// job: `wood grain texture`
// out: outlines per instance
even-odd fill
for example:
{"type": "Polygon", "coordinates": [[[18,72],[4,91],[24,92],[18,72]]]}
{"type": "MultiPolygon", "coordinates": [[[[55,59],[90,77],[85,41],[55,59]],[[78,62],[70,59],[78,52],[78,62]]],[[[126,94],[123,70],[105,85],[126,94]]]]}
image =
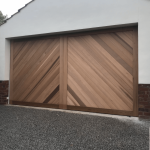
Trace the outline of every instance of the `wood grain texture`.
{"type": "Polygon", "coordinates": [[[66,106],[65,109],[67,109],[67,85],[68,83],[67,84],[68,77],[67,79],[68,71],[68,41],[67,37],[64,37],[64,57],[63,55],[64,59],[64,77],[63,82],[64,80],[63,87],[63,105],[65,105],[66,106]]]}
{"type": "Polygon", "coordinates": [[[13,104],[11,102],[13,99],[13,63],[14,49],[14,43],[12,39],[10,47],[10,79],[9,86],[10,90],[9,97],[9,104],[13,104]]]}
{"type": "Polygon", "coordinates": [[[60,39],[60,97],[59,108],[62,109],[67,109],[67,60],[68,50],[67,52],[68,48],[67,50],[68,45],[67,41],[67,37],[61,36],[60,39]]]}
{"type": "Polygon", "coordinates": [[[74,106],[87,107],[116,110],[128,111],[133,112],[133,98],[134,100],[133,93],[134,89],[133,80],[133,70],[134,64],[133,59],[134,49],[133,38],[131,38],[134,33],[133,30],[127,32],[123,31],[108,33],[83,35],[79,36],[74,36],[68,37],[68,91],[67,104],[74,106]]]}
{"type": "Polygon", "coordinates": [[[42,107],[46,107],[84,111],[87,111],[103,113],[124,115],[137,116],[138,108],[137,92],[138,84],[138,33],[136,27],[124,27],[126,28],[104,29],[106,30],[91,31],[79,33],[75,33],[53,36],[26,39],[14,40],[11,45],[10,94],[10,103],[17,105],[21,105],[42,107]]]}
{"type": "MultiPolygon", "coordinates": [[[[11,75],[13,86],[11,86],[11,90],[13,91],[13,96],[11,96],[11,100],[23,102],[42,103],[48,103],[52,100],[56,93],[59,93],[60,75],[60,47],[59,38],[45,38],[43,39],[36,39],[28,40],[28,39],[15,42],[15,46],[12,50],[16,53],[11,53],[12,60],[11,58],[11,70],[12,74],[11,75]],[[57,87],[57,92],[56,90],[57,87]]],[[[58,97],[57,95],[57,99],[59,99],[58,97]]],[[[13,43],[12,46],[13,48],[13,43]]]]}

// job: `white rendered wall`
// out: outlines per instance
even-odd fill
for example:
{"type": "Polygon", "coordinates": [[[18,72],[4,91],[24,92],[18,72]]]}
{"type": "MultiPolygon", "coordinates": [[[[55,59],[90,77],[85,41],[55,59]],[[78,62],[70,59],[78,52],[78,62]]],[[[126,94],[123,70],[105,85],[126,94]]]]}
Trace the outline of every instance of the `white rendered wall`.
{"type": "Polygon", "coordinates": [[[7,39],[16,37],[33,35],[50,33],[67,31],[78,30],[82,29],[106,27],[111,26],[127,24],[138,23],[139,43],[139,50],[138,54],[139,58],[139,83],[150,83],[150,71],[149,67],[150,59],[150,1],[148,0],[62,0],[36,0],[25,8],[21,10],[21,12],[17,14],[12,18],[5,24],[0,27],[0,80],[9,80],[10,47],[10,43],[7,39]]]}

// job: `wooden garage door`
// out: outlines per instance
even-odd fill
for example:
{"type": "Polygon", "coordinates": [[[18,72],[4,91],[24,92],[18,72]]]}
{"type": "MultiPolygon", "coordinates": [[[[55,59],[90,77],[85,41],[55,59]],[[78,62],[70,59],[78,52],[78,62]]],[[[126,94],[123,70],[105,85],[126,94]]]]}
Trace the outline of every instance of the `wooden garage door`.
{"type": "Polygon", "coordinates": [[[137,116],[137,83],[138,85],[137,76],[137,27],[132,27],[130,28],[121,28],[110,30],[105,30],[85,33],[65,35],[60,35],[60,37],[53,37],[37,39],[19,40],[13,41],[11,52],[11,88],[10,99],[12,104],[31,105],[35,106],[59,108],[66,109],[87,111],[134,116],[137,116]]]}
{"type": "Polygon", "coordinates": [[[47,104],[58,104],[59,102],[59,85],[60,79],[59,81],[60,73],[60,49],[59,38],[45,38],[41,39],[34,39],[24,40],[14,41],[12,45],[11,46],[12,50],[11,57],[11,69],[12,73],[11,82],[11,100],[15,101],[24,102],[40,103],[47,104]]]}

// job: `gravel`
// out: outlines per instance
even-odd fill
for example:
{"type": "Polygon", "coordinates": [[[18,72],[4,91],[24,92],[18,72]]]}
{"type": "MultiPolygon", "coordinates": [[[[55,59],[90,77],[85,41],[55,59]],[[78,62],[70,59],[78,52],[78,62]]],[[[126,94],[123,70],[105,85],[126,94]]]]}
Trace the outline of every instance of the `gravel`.
{"type": "Polygon", "coordinates": [[[21,107],[13,106],[0,106],[0,150],[149,150],[149,131],[150,121],[132,120],[131,118],[127,119],[123,119],[100,116],[89,115],[56,111],[21,107]]]}

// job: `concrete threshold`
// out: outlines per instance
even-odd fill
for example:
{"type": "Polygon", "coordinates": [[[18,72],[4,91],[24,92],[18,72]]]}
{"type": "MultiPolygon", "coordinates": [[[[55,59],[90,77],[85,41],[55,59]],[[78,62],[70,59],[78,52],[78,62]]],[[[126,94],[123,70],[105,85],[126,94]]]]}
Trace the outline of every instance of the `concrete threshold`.
{"type": "Polygon", "coordinates": [[[100,113],[88,112],[81,111],[67,110],[60,109],[48,108],[38,107],[28,106],[16,105],[12,105],[10,104],[5,106],[20,107],[29,108],[43,110],[55,111],[60,112],[71,113],[78,114],[89,115],[96,116],[107,117],[119,119],[126,120],[126,119],[129,120],[135,121],[139,121],[139,118],[138,117],[134,117],[124,116],[118,115],[104,114],[100,113]]]}

